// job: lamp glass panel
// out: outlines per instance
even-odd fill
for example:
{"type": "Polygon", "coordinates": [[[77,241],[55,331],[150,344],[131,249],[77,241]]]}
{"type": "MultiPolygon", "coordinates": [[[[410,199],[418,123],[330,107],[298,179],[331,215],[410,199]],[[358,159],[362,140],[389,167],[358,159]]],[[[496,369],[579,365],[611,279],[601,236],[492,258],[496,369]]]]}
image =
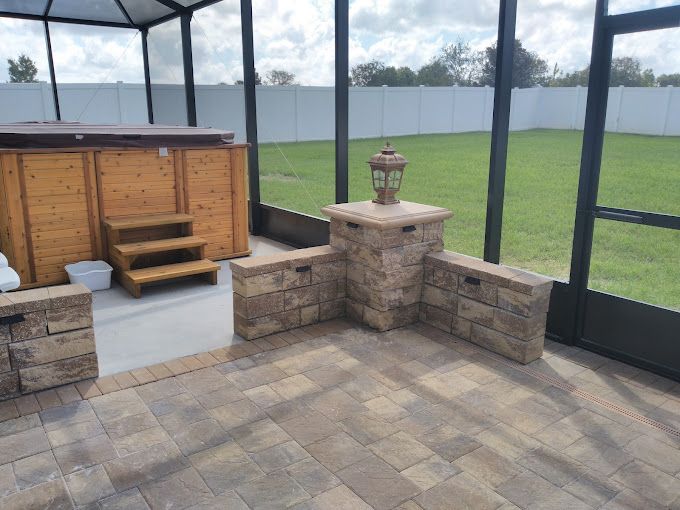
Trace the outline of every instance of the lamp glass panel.
{"type": "Polygon", "coordinates": [[[384,188],[385,186],[385,173],[381,170],[373,170],[373,176],[374,188],[377,189],[384,188]]]}
{"type": "Polygon", "coordinates": [[[400,170],[395,170],[390,172],[389,177],[388,185],[388,189],[393,190],[398,190],[400,186],[401,180],[401,176],[402,174],[400,170]]]}

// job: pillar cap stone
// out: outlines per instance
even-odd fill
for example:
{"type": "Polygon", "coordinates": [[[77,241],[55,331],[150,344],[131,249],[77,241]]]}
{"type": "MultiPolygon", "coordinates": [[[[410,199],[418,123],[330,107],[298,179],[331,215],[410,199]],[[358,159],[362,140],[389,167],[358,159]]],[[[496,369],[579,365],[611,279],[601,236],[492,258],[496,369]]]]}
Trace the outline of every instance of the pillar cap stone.
{"type": "Polygon", "coordinates": [[[425,224],[440,222],[453,216],[452,212],[445,208],[403,201],[395,204],[386,205],[373,203],[372,201],[364,201],[350,203],[329,205],[320,210],[323,214],[332,218],[380,230],[386,230],[410,225],[425,224]]]}

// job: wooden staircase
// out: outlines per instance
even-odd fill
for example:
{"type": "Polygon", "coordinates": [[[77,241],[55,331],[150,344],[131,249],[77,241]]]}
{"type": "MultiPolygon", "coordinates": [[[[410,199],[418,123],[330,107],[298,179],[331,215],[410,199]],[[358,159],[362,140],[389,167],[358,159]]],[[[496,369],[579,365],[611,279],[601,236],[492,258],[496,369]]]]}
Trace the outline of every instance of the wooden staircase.
{"type": "Polygon", "coordinates": [[[110,219],[104,221],[109,249],[109,257],[118,280],[134,297],[140,298],[142,284],[194,275],[206,275],[211,284],[217,284],[217,275],[220,265],[205,258],[205,239],[192,235],[193,215],[177,213],[175,214],[159,214],[110,219]],[[177,237],[121,243],[121,236],[127,231],[157,227],[174,226],[179,226],[181,236],[177,237]],[[133,269],[133,264],[141,257],[169,253],[178,252],[184,260],[177,262],[133,269]]]}

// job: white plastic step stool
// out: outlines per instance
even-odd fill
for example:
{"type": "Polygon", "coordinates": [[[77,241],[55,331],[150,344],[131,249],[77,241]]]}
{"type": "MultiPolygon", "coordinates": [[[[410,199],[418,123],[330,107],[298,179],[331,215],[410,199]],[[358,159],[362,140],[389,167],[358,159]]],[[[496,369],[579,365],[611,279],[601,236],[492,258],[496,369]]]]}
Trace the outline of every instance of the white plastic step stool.
{"type": "Polygon", "coordinates": [[[8,267],[0,268],[0,292],[5,292],[13,290],[20,286],[20,280],[19,276],[14,269],[8,267]]]}

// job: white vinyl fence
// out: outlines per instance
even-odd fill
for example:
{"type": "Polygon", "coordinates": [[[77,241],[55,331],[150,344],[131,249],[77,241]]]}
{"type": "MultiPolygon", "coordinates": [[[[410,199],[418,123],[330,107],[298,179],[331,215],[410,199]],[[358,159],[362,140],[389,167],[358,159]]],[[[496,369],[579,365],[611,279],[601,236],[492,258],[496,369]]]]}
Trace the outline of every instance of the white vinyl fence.
{"type": "MultiPolygon", "coordinates": [[[[485,87],[358,87],[349,89],[349,138],[366,138],[418,134],[490,131],[493,107],[493,88],[485,87]]],[[[285,142],[309,140],[330,140],[334,138],[334,88],[328,87],[277,86],[257,86],[258,135],[261,142],[285,142]]],[[[606,127],[607,131],[667,136],[680,136],[680,89],[671,87],[659,88],[631,88],[617,87],[610,90],[606,127]]],[[[59,84],[59,99],[63,119],[97,123],[146,123],[147,117],[145,89],[142,84],[115,83],[111,84],[59,84]]],[[[512,93],[511,130],[548,129],[583,129],[585,115],[587,87],[514,89],[512,93]]],[[[198,125],[235,130],[237,140],[245,140],[245,118],[242,86],[218,85],[197,85],[196,91],[198,125]]],[[[54,119],[54,110],[50,85],[45,83],[31,84],[0,84],[0,122],[54,119]]],[[[165,124],[186,124],[184,89],[182,85],[153,85],[152,90],[155,122],[165,124]]]]}

